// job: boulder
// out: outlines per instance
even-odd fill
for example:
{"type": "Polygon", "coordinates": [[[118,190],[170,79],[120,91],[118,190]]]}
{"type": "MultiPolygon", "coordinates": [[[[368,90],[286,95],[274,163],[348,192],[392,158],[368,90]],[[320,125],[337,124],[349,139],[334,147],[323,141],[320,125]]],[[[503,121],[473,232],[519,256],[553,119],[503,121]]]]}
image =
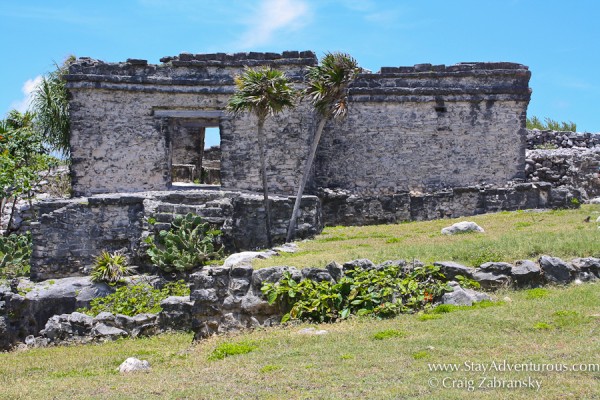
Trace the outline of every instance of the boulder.
{"type": "Polygon", "coordinates": [[[472,279],[478,282],[481,286],[481,288],[490,290],[497,289],[503,287],[508,286],[511,281],[509,276],[502,274],[495,273],[476,270],[472,275],[472,279]]]}
{"type": "Polygon", "coordinates": [[[303,279],[307,279],[312,280],[317,282],[326,281],[332,282],[335,281],[327,269],[311,268],[305,268],[301,270],[303,279]]]}
{"type": "Polygon", "coordinates": [[[559,258],[546,256],[541,256],[538,261],[542,270],[544,276],[547,281],[551,283],[565,284],[575,279],[577,271],[573,266],[565,262],[559,258]]]}
{"type": "Polygon", "coordinates": [[[334,261],[333,261],[328,264],[327,264],[325,268],[329,273],[332,278],[336,281],[338,281],[343,277],[344,273],[343,267],[341,265],[334,261]]]}
{"type": "Polygon", "coordinates": [[[190,331],[192,324],[192,311],[193,303],[190,299],[190,296],[172,296],[165,299],[160,303],[162,310],[159,314],[158,321],[159,325],[162,330],[175,330],[190,331]]]}
{"type": "Polygon", "coordinates": [[[442,297],[441,302],[442,304],[461,305],[471,306],[473,303],[478,302],[485,300],[491,300],[490,296],[484,293],[479,292],[469,289],[463,288],[456,282],[453,281],[448,284],[453,288],[453,292],[445,293],[442,297]]]}
{"type": "Polygon", "coordinates": [[[240,265],[250,265],[254,259],[258,258],[265,259],[270,257],[271,255],[266,252],[243,251],[245,252],[236,253],[232,254],[226,258],[222,267],[229,268],[240,265]]]}
{"type": "Polygon", "coordinates": [[[485,272],[491,273],[498,274],[510,275],[513,266],[511,264],[503,262],[487,262],[479,266],[479,270],[485,272]]]}
{"type": "Polygon", "coordinates": [[[468,267],[458,263],[450,261],[442,261],[440,262],[434,262],[434,266],[440,267],[440,271],[444,274],[447,280],[453,280],[458,274],[466,278],[472,278],[475,272],[475,268],[468,267]]]}
{"type": "Polygon", "coordinates": [[[89,306],[91,300],[97,297],[103,297],[113,292],[114,288],[103,283],[93,283],[89,277],[72,277],[39,282],[34,284],[23,281],[19,287],[26,287],[26,294],[22,296],[14,293],[6,296],[6,304],[7,314],[12,316],[10,323],[22,338],[31,335],[37,336],[52,316],[71,313],[79,308],[89,306]]]}
{"type": "Polygon", "coordinates": [[[515,263],[511,270],[511,274],[513,281],[516,285],[521,287],[530,286],[538,286],[543,283],[542,271],[539,265],[533,261],[527,260],[520,260],[515,263]]]}
{"type": "Polygon", "coordinates": [[[151,368],[149,362],[146,360],[140,360],[134,357],[130,357],[125,360],[118,368],[119,372],[123,374],[128,373],[144,371],[148,372],[151,368]]]}
{"type": "Polygon", "coordinates": [[[99,323],[94,326],[91,333],[95,339],[103,339],[114,340],[119,338],[128,336],[127,332],[121,329],[103,324],[104,323],[99,323]]]}
{"type": "Polygon", "coordinates": [[[444,235],[452,235],[473,232],[479,232],[483,233],[484,229],[482,228],[474,222],[466,221],[462,221],[449,226],[442,229],[441,232],[444,235]]]}
{"type": "Polygon", "coordinates": [[[365,270],[366,269],[371,269],[375,267],[375,265],[371,260],[365,259],[357,259],[355,260],[349,261],[343,264],[343,268],[344,272],[350,270],[356,269],[357,268],[365,270]]]}
{"type": "Polygon", "coordinates": [[[577,271],[577,276],[580,280],[585,281],[600,279],[600,258],[587,257],[589,258],[579,258],[573,259],[571,263],[577,271]]]}

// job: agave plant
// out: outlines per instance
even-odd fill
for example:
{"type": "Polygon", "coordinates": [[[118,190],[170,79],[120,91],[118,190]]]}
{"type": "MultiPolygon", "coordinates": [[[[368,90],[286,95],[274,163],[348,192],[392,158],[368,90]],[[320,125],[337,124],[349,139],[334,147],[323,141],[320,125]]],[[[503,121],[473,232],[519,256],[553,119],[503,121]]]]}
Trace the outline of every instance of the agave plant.
{"type": "Polygon", "coordinates": [[[109,284],[113,284],[117,283],[127,276],[132,274],[134,267],[129,266],[127,258],[121,251],[111,253],[104,251],[97,257],[96,257],[94,265],[90,274],[92,282],[104,282],[109,284]]]}
{"type": "Polygon", "coordinates": [[[222,257],[222,248],[220,244],[221,231],[212,229],[208,223],[204,222],[200,216],[189,213],[185,215],[176,217],[171,224],[170,231],[161,230],[157,238],[150,236],[145,240],[150,246],[147,251],[154,265],[166,272],[172,272],[177,271],[181,272],[190,270],[196,267],[204,265],[211,260],[222,257]]]}

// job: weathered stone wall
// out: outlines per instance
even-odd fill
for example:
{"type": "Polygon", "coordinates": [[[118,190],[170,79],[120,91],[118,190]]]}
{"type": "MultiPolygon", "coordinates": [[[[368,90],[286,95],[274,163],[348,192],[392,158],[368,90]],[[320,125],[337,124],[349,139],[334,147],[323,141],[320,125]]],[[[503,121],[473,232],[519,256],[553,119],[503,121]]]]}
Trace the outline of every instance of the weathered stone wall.
{"type": "Polygon", "coordinates": [[[583,133],[579,132],[569,132],[545,130],[527,130],[527,149],[550,149],[554,147],[561,148],[571,148],[575,147],[586,148],[592,148],[600,145],[600,133],[591,133],[587,132],[583,133]]]}
{"type": "MultiPolygon", "coordinates": [[[[148,192],[144,193],[103,195],[67,200],[43,202],[39,204],[39,221],[32,224],[33,246],[31,261],[31,279],[38,280],[86,275],[95,258],[103,251],[124,250],[131,260],[131,264],[139,266],[143,269],[151,267],[145,253],[144,237],[170,227],[170,223],[176,215],[184,215],[190,212],[201,216],[223,232],[224,246],[230,251],[247,250],[266,246],[265,213],[261,196],[236,192],[198,190],[192,191],[148,192]],[[158,222],[153,225],[148,224],[148,218],[153,218],[158,222]]],[[[297,236],[301,238],[318,234],[322,228],[320,201],[314,196],[304,196],[302,204],[302,212],[297,236]]],[[[272,212],[272,234],[274,242],[279,243],[284,241],[294,198],[270,196],[272,212]]]]}
{"type": "MultiPolygon", "coordinates": [[[[528,85],[530,74],[526,66],[510,63],[464,63],[453,66],[384,67],[378,74],[362,73],[350,89],[350,116],[340,124],[330,123],[326,128],[309,189],[330,188],[347,190],[360,195],[388,195],[404,191],[431,191],[445,188],[486,184],[502,185],[513,178],[523,178],[525,143],[525,112],[530,96],[528,85]]],[[[73,187],[75,195],[167,189],[170,185],[170,170],[173,159],[173,120],[184,119],[218,121],[221,134],[221,183],[224,188],[260,190],[255,119],[248,114],[232,117],[224,112],[228,99],[234,91],[233,78],[246,65],[272,65],[283,70],[300,87],[307,67],[318,62],[313,52],[285,52],[281,54],[255,53],[196,55],[186,54],[162,59],[163,65],[148,65],[144,60],[130,60],[125,63],[109,64],[89,59],[80,59],[71,66],[67,79],[72,98],[70,105],[72,120],[73,187]]],[[[309,141],[314,132],[316,117],[306,102],[301,102],[296,109],[268,119],[265,129],[267,152],[269,191],[293,196],[307,154],[309,141]]]]}
{"type": "Polygon", "coordinates": [[[537,182],[541,181],[550,182],[555,188],[564,185],[575,187],[581,190],[584,198],[600,196],[600,146],[589,148],[561,148],[553,150],[527,150],[526,166],[527,180],[531,182],[537,182]]]}
{"type": "Polygon", "coordinates": [[[410,68],[383,68],[380,74],[362,74],[350,88],[351,100],[348,118],[339,124],[331,123],[324,132],[315,170],[316,187],[348,190],[353,193],[368,196],[394,194],[401,191],[429,192],[440,189],[485,184],[502,186],[512,179],[523,178],[525,151],[525,113],[529,99],[529,71],[522,65],[506,63],[475,63],[445,67],[427,65],[410,68]]]}
{"type": "Polygon", "coordinates": [[[485,187],[477,186],[451,189],[422,194],[404,192],[379,196],[359,196],[346,191],[328,189],[320,191],[318,195],[322,202],[323,220],[327,226],[346,225],[362,225],[395,223],[412,220],[427,220],[475,215],[492,212],[539,208],[571,208],[582,201],[582,193],[577,189],[570,187],[554,187],[546,182],[520,184],[504,187],[485,187]]]}
{"type": "MultiPolygon", "coordinates": [[[[278,282],[286,271],[290,273],[292,278],[298,282],[304,279],[335,282],[340,280],[348,269],[360,268],[371,269],[394,265],[409,269],[422,264],[417,260],[407,262],[403,260],[389,261],[376,265],[366,258],[347,262],[342,266],[333,261],[324,268],[307,268],[300,270],[293,267],[279,266],[256,270],[249,265],[238,265],[228,268],[223,267],[207,268],[191,276],[191,299],[194,303],[192,310],[192,326],[197,340],[213,335],[263,326],[278,324],[284,311],[279,304],[270,305],[260,290],[264,282],[278,282]]],[[[517,261],[514,265],[507,263],[489,262],[472,268],[454,262],[444,261],[435,263],[450,281],[459,274],[479,282],[484,289],[493,289],[511,285],[523,287],[535,287],[546,283],[565,284],[577,279],[584,281],[592,281],[600,279],[600,258],[581,258],[566,262],[557,258],[542,256],[537,263],[529,260],[517,261]]],[[[468,295],[473,293],[454,284],[454,291],[446,294],[441,299],[442,303],[468,305],[489,297],[479,293],[481,297],[468,295]]]]}
{"type": "MultiPolygon", "coordinates": [[[[234,55],[217,54],[203,55],[181,54],[177,57],[163,59],[163,65],[149,65],[144,60],[129,60],[124,63],[107,63],[87,58],[80,59],[70,67],[67,78],[70,95],[72,172],[73,192],[76,197],[100,193],[163,190],[170,188],[173,147],[172,134],[173,120],[183,119],[215,123],[219,124],[222,136],[232,138],[227,129],[225,108],[229,98],[234,91],[234,76],[242,71],[245,66],[272,65],[283,70],[292,80],[301,81],[305,66],[317,63],[313,52],[285,52],[281,54],[271,53],[241,53],[234,55]]],[[[234,188],[239,186],[226,184],[225,187],[234,188]]]]}

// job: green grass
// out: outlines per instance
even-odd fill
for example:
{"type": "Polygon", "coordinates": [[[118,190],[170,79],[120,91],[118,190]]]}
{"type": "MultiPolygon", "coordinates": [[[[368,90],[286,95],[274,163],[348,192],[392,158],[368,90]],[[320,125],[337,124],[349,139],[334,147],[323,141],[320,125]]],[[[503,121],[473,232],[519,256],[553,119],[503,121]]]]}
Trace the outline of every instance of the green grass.
{"type": "Polygon", "coordinates": [[[398,259],[411,260],[415,258],[428,263],[445,260],[455,261],[470,266],[477,266],[486,261],[502,261],[513,262],[520,259],[535,259],[541,255],[546,254],[567,259],[577,257],[593,256],[600,257],[600,231],[597,224],[582,222],[590,215],[593,222],[600,214],[600,205],[584,205],[579,209],[536,212],[525,211],[505,212],[453,219],[357,227],[328,227],[313,240],[298,242],[299,252],[263,260],[256,260],[253,264],[257,269],[277,265],[287,265],[299,268],[312,267],[323,267],[331,261],[341,263],[360,258],[367,258],[376,263],[398,259]],[[485,229],[485,233],[448,236],[440,234],[441,229],[461,220],[474,221],[485,229]]]}
{"type": "Polygon", "coordinates": [[[0,399],[341,399],[501,399],[529,399],[598,398],[600,371],[528,372],[509,371],[486,373],[501,379],[540,379],[542,385],[539,392],[529,389],[490,389],[471,392],[458,388],[432,387],[429,382],[439,382],[444,378],[477,380],[483,373],[463,370],[456,372],[429,372],[432,363],[487,364],[492,362],[514,364],[598,364],[600,351],[600,283],[587,284],[547,288],[545,297],[530,298],[528,291],[504,291],[496,294],[498,298],[510,297],[511,301],[494,307],[472,307],[436,315],[437,319],[419,322],[419,315],[404,315],[388,320],[356,318],[338,323],[315,326],[330,331],[326,336],[302,335],[297,332],[307,325],[292,325],[212,338],[193,344],[191,334],[169,334],[143,339],[126,339],[104,344],[46,348],[0,354],[0,399]],[[128,356],[148,360],[153,368],[147,373],[121,375],[115,370],[128,356]],[[214,350],[241,343],[251,343],[253,351],[208,361],[214,350]],[[375,334],[388,331],[405,334],[383,340],[372,340],[375,334]],[[545,322],[550,329],[533,329],[536,322],[545,322]]]}

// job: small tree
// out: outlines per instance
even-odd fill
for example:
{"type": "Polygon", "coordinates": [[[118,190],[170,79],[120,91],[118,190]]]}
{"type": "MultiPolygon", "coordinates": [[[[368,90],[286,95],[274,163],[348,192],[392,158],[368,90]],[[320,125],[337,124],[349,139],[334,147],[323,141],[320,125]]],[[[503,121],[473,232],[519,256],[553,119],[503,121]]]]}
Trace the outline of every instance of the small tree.
{"type": "Polygon", "coordinates": [[[228,105],[228,110],[236,114],[243,112],[251,112],[257,116],[257,138],[262,180],[264,203],[266,214],[266,225],[268,246],[272,247],[271,226],[271,215],[268,197],[268,188],[266,172],[266,165],[264,147],[264,124],[267,116],[277,114],[287,107],[292,107],[296,93],[283,72],[266,67],[255,69],[247,67],[241,75],[236,76],[235,80],[236,86],[236,92],[231,98],[228,105]]]}
{"type": "Polygon", "coordinates": [[[44,177],[41,172],[55,166],[58,160],[48,155],[41,135],[33,127],[34,115],[28,112],[22,114],[13,109],[8,115],[6,119],[0,121],[0,214],[4,211],[5,206],[12,200],[9,220],[4,233],[8,235],[14,212],[18,198],[26,198],[31,202],[31,191],[44,177]]]}
{"type": "Polygon", "coordinates": [[[355,59],[346,53],[327,53],[319,66],[310,67],[307,76],[307,87],[304,91],[304,95],[309,99],[319,117],[319,121],[310,149],[298,190],[287,234],[286,241],[291,241],[294,235],[299,210],[302,197],[317,150],[324,126],[329,119],[342,119],[348,113],[348,103],[347,92],[349,86],[361,69],[355,59]]]}

